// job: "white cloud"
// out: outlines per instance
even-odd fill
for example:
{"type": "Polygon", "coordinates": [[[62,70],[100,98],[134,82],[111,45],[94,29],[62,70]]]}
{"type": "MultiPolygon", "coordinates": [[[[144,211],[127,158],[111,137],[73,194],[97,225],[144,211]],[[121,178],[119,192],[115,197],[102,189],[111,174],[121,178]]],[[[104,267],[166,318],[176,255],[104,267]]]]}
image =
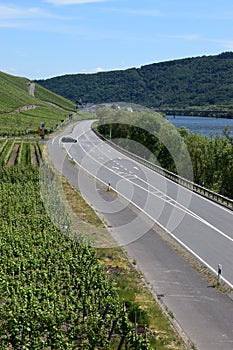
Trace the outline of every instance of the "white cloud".
{"type": "Polygon", "coordinates": [[[162,35],[159,37],[166,38],[175,39],[179,39],[187,41],[195,41],[210,42],[218,44],[224,48],[225,49],[233,51],[233,40],[221,39],[209,38],[194,34],[188,34],[186,35],[162,35]]]}
{"type": "Polygon", "coordinates": [[[25,11],[22,10],[18,8],[14,7],[6,6],[4,5],[0,5],[0,19],[18,18],[21,17],[25,16],[25,11]]]}
{"type": "Polygon", "coordinates": [[[149,17],[164,17],[164,14],[160,13],[162,12],[158,10],[152,10],[140,9],[136,10],[132,9],[127,11],[123,11],[127,14],[131,15],[135,15],[149,17]]]}
{"type": "Polygon", "coordinates": [[[215,39],[211,39],[208,41],[210,41],[220,44],[224,49],[228,50],[233,51],[233,40],[226,40],[222,39],[224,40],[215,39]]]}
{"type": "Polygon", "coordinates": [[[111,9],[107,9],[106,11],[119,14],[126,15],[132,15],[150,17],[164,17],[164,15],[158,10],[137,9],[129,9],[113,8],[109,8],[111,9]]]}
{"type": "Polygon", "coordinates": [[[192,41],[202,40],[202,39],[199,35],[193,34],[186,34],[182,35],[161,35],[161,37],[166,38],[175,39],[179,39],[183,40],[192,41]]]}
{"type": "Polygon", "coordinates": [[[76,20],[82,20],[82,18],[77,16],[69,16],[57,15],[54,13],[50,13],[40,8],[36,7],[22,8],[14,6],[9,5],[9,6],[0,4],[0,28],[29,28],[40,30],[44,30],[44,23],[41,27],[38,23],[33,26],[33,21],[38,20],[47,19],[51,20],[52,19],[65,21],[76,20]],[[25,21],[25,19],[30,21],[25,21]]]}
{"type": "Polygon", "coordinates": [[[14,21],[15,22],[11,22],[7,21],[9,22],[0,22],[0,28],[17,28],[22,27],[21,23],[18,23],[14,21]]]}
{"type": "Polygon", "coordinates": [[[18,70],[17,69],[13,67],[10,67],[8,70],[9,72],[14,73],[18,70]]]}
{"type": "Polygon", "coordinates": [[[219,12],[215,13],[201,13],[197,15],[194,16],[194,18],[204,20],[216,20],[221,21],[232,20],[233,18],[233,14],[232,10],[228,10],[228,11],[219,12]]]}
{"type": "Polygon", "coordinates": [[[0,72],[4,72],[9,74],[13,74],[17,72],[17,69],[14,67],[1,68],[0,66],[0,72]]]}
{"type": "Polygon", "coordinates": [[[91,3],[104,2],[107,0],[44,0],[44,2],[50,3],[56,5],[69,5],[80,4],[91,3]]]}
{"type": "Polygon", "coordinates": [[[95,72],[98,72],[96,73],[104,71],[104,69],[100,67],[96,67],[95,70],[95,72]]]}
{"type": "Polygon", "coordinates": [[[4,20],[11,19],[16,19],[34,17],[41,16],[46,17],[50,16],[48,13],[38,8],[31,8],[25,9],[17,7],[12,6],[0,5],[0,19],[4,20]]]}
{"type": "Polygon", "coordinates": [[[87,69],[82,69],[81,72],[82,73],[90,74],[95,73],[102,72],[105,70],[101,67],[95,67],[97,68],[87,69]]]}

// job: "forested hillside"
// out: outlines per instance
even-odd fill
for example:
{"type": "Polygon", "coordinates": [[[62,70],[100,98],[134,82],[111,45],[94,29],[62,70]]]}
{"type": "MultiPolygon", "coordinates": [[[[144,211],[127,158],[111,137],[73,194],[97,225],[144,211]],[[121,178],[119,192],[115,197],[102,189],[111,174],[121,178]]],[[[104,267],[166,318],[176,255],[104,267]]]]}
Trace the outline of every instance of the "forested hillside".
{"type": "Polygon", "coordinates": [[[122,101],[136,103],[140,104],[160,110],[181,110],[185,108],[195,112],[200,109],[207,111],[224,111],[228,113],[228,117],[233,117],[233,52],[227,52],[217,55],[182,59],[146,65],[139,68],[90,74],[77,74],[60,76],[44,80],[36,81],[43,86],[75,102],[81,98],[84,103],[118,102],[122,101]]]}

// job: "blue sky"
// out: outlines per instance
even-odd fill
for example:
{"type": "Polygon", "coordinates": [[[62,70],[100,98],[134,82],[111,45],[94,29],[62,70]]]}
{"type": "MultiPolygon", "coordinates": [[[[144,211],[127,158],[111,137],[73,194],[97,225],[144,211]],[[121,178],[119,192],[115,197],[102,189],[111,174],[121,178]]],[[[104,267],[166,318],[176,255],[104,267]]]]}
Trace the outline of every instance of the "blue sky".
{"type": "Polygon", "coordinates": [[[0,39],[1,45],[0,70],[9,74],[26,77],[30,79],[44,79],[65,74],[90,73],[135,67],[153,63],[181,58],[216,54],[226,51],[233,51],[233,0],[227,0],[94,0],[16,0],[0,1],[0,39]]]}

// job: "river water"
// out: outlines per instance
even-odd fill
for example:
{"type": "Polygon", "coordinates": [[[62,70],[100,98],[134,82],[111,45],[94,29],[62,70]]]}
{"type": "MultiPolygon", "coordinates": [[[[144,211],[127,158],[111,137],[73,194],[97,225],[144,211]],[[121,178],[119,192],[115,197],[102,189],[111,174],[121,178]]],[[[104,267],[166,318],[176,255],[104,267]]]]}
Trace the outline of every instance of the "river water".
{"type": "Polygon", "coordinates": [[[196,117],[186,116],[167,116],[166,119],[170,122],[177,127],[185,126],[187,128],[193,133],[202,134],[206,136],[210,137],[211,133],[217,133],[222,136],[222,128],[228,124],[231,128],[231,136],[233,136],[233,119],[217,118],[202,117],[194,116],[196,117]]]}

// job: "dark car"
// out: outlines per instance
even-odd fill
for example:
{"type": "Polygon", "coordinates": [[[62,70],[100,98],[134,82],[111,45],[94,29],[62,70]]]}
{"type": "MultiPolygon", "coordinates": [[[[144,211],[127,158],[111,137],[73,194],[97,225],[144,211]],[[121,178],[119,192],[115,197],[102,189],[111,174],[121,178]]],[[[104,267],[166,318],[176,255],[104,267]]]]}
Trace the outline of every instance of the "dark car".
{"type": "Polygon", "coordinates": [[[61,142],[62,142],[66,143],[64,142],[71,143],[76,143],[77,141],[77,139],[76,139],[71,136],[64,136],[61,138],[61,142]]]}

